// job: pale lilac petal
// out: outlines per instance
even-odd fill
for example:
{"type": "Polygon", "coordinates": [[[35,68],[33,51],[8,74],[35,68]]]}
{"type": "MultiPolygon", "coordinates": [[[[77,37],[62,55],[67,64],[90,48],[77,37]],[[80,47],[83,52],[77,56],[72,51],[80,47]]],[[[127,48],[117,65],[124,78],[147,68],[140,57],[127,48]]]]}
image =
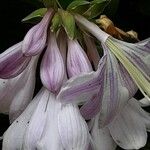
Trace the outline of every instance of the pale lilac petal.
{"type": "Polygon", "coordinates": [[[144,119],[142,119],[142,118],[134,108],[133,110],[134,105],[133,107],[130,103],[128,103],[116,118],[112,122],[108,127],[113,138],[117,144],[121,147],[125,149],[139,149],[145,146],[147,139],[146,127],[145,124],[144,119]]]}
{"type": "Polygon", "coordinates": [[[136,44],[140,46],[144,46],[146,48],[148,48],[146,49],[150,51],[150,38],[147,38],[147,39],[140,41],[137,43],[136,44]]]}
{"type": "Polygon", "coordinates": [[[0,80],[0,113],[9,113],[11,122],[15,119],[20,115],[27,105],[32,99],[33,94],[34,90],[35,82],[35,76],[36,66],[38,58],[37,57],[32,59],[28,66],[21,74],[16,77],[12,79],[7,80],[1,79],[0,80]]]}
{"type": "Polygon", "coordinates": [[[46,45],[47,35],[47,31],[49,24],[50,21],[53,15],[53,9],[49,9],[41,21],[41,22],[36,25],[29,30],[25,37],[23,41],[22,48],[23,53],[27,56],[31,56],[35,55],[39,53],[44,49],[46,45]]]}
{"type": "Polygon", "coordinates": [[[38,94],[31,102],[25,110],[12,124],[4,134],[3,143],[3,149],[6,150],[11,150],[22,149],[23,142],[24,136],[25,133],[27,128],[32,115],[38,104],[40,100],[44,93],[44,89],[42,89],[38,94]]]}
{"type": "Polygon", "coordinates": [[[67,104],[69,105],[65,105],[59,113],[58,116],[58,124],[59,134],[61,138],[61,141],[63,145],[65,150],[72,150],[70,149],[79,150],[87,150],[87,149],[89,145],[89,138],[88,127],[86,123],[82,117],[81,116],[78,107],[71,104],[67,104]]]}
{"type": "Polygon", "coordinates": [[[81,114],[84,118],[84,119],[88,120],[94,117],[100,110],[101,104],[100,97],[97,95],[95,95],[92,99],[84,104],[80,109],[81,114]]]}
{"type": "Polygon", "coordinates": [[[143,110],[140,104],[140,101],[135,100],[137,99],[131,98],[133,99],[130,99],[129,103],[133,110],[140,116],[141,116],[141,121],[142,119],[145,124],[148,130],[149,132],[150,130],[150,114],[148,112],[144,111],[144,108],[143,110]]]}
{"type": "Polygon", "coordinates": [[[66,67],[67,63],[67,57],[66,59],[67,55],[67,37],[65,31],[63,29],[59,31],[58,40],[58,45],[61,55],[63,59],[63,62],[65,66],[64,70],[65,68],[64,78],[64,82],[66,82],[68,78],[67,75],[67,71],[66,67]]]}
{"type": "Polygon", "coordinates": [[[0,78],[6,79],[15,77],[16,76],[20,74],[27,66],[30,61],[30,59],[32,58],[23,56],[23,54],[21,50],[22,44],[22,42],[18,43],[11,47],[1,54],[0,55],[0,78]]]}
{"type": "Polygon", "coordinates": [[[96,150],[96,146],[91,136],[91,133],[89,137],[90,141],[90,142],[87,150],[96,150]]]}
{"type": "MultiPolygon", "coordinates": [[[[104,82],[101,82],[100,86],[99,84],[99,90],[97,94],[93,96],[91,100],[88,101],[84,104],[83,105],[80,109],[80,111],[81,115],[85,118],[84,119],[88,120],[93,118],[93,117],[97,115],[97,114],[100,110],[102,105],[101,106],[102,102],[103,93],[104,91],[103,92],[104,88],[103,90],[104,86],[104,82]]],[[[101,76],[104,77],[104,75],[101,76]]]]}
{"type": "Polygon", "coordinates": [[[97,50],[96,45],[93,39],[88,36],[89,35],[84,35],[84,38],[87,49],[87,52],[90,58],[90,61],[92,61],[94,65],[95,70],[97,70],[98,65],[100,58],[99,54],[97,50]]]}
{"type": "Polygon", "coordinates": [[[139,101],[141,106],[144,107],[150,106],[150,101],[145,97],[139,101]]]}
{"type": "Polygon", "coordinates": [[[47,111],[47,117],[46,122],[43,133],[41,138],[37,144],[37,149],[40,150],[64,150],[63,146],[62,145],[60,137],[58,132],[57,121],[57,117],[59,112],[61,108],[61,104],[60,102],[56,100],[55,96],[52,94],[50,94],[50,95],[46,111],[47,111]]]}
{"type": "Polygon", "coordinates": [[[18,81],[18,79],[16,80],[16,78],[14,81],[2,80],[1,78],[0,82],[1,80],[1,85],[5,85],[0,89],[1,96],[0,94],[0,113],[9,114],[10,106],[13,100],[13,99],[17,93],[19,91],[17,91],[19,86],[21,86],[21,85],[20,83],[17,87],[16,84],[17,80],[18,81]]]}
{"type": "Polygon", "coordinates": [[[41,79],[43,84],[46,88],[54,93],[57,93],[59,90],[62,84],[64,77],[64,65],[62,57],[57,44],[56,37],[54,33],[51,33],[50,36],[49,43],[48,41],[48,46],[43,58],[40,71],[41,79]]]}
{"type": "Polygon", "coordinates": [[[80,74],[84,72],[91,72],[93,70],[89,60],[86,54],[80,45],[77,40],[72,40],[68,39],[68,47],[67,62],[67,69],[69,77],[75,76],[80,74]]]}
{"type": "Polygon", "coordinates": [[[102,77],[105,70],[106,64],[106,57],[104,56],[101,60],[99,65],[99,69],[95,72],[86,73],[82,73],[81,75],[74,77],[73,77],[64,84],[61,89],[57,97],[57,99],[61,100],[61,102],[70,103],[74,102],[76,103],[80,102],[84,102],[92,99],[95,94],[96,96],[98,92],[101,84],[103,81],[103,77],[102,77]]]}
{"type": "Polygon", "coordinates": [[[122,41],[116,40],[118,39],[113,39],[118,46],[119,43],[119,47],[121,47],[124,51],[124,53],[131,62],[137,67],[138,67],[139,70],[143,72],[142,73],[146,76],[149,76],[150,74],[150,43],[149,45],[150,41],[150,38],[143,41],[142,41],[139,43],[131,44],[133,43],[127,43],[122,41]]]}
{"type": "Polygon", "coordinates": [[[124,106],[129,98],[129,94],[128,90],[124,85],[122,82],[122,79],[119,70],[119,68],[117,60],[112,53],[108,51],[106,46],[104,44],[103,47],[105,51],[106,54],[107,52],[107,66],[106,71],[104,75],[105,76],[104,81],[104,92],[102,102],[102,107],[100,113],[100,123],[101,127],[108,124],[113,120],[116,115],[124,106]]]}
{"type": "MultiPolygon", "coordinates": [[[[33,57],[27,68],[26,68],[22,74],[20,74],[20,77],[14,86],[14,88],[12,84],[11,88],[11,92],[12,92],[15,94],[12,96],[11,103],[9,110],[9,114],[10,122],[14,121],[23,111],[27,106],[32,99],[35,87],[35,85],[36,75],[35,77],[37,63],[39,56],[34,56],[36,57],[33,57]]],[[[7,97],[8,97],[7,93],[6,96],[7,97]]],[[[14,79],[11,80],[15,80],[15,77],[14,79]]]]}
{"type": "Polygon", "coordinates": [[[14,88],[15,84],[12,84],[11,84],[10,80],[2,79],[0,79],[0,113],[8,114],[9,112],[10,105],[12,101],[12,98],[13,94],[11,90],[11,86],[13,85],[14,88]]]}
{"type": "Polygon", "coordinates": [[[138,88],[129,74],[122,64],[119,64],[119,69],[122,79],[123,84],[128,90],[129,94],[129,98],[132,98],[135,94],[137,92],[138,88]]]}
{"type": "Polygon", "coordinates": [[[63,59],[65,66],[66,64],[66,60],[67,52],[66,54],[67,48],[67,38],[66,34],[64,30],[60,30],[59,32],[58,39],[58,46],[63,59]]]}
{"type": "Polygon", "coordinates": [[[45,126],[47,114],[46,110],[49,98],[49,94],[50,94],[48,90],[45,90],[45,93],[41,98],[31,118],[25,134],[24,137],[24,139],[23,148],[27,150],[32,150],[36,149],[37,143],[40,139],[41,137],[45,126]]]}
{"type": "Polygon", "coordinates": [[[91,133],[92,138],[95,145],[95,149],[93,150],[115,150],[117,146],[111,136],[108,128],[107,127],[100,129],[99,126],[99,115],[97,115],[94,120],[94,124],[92,128],[91,133]]]}
{"type": "MultiPolygon", "coordinates": [[[[102,102],[103,93],[104,91],[103,92],[104,88],[104,75],[105,71],[103,71],[101,75],[101,81],[102,81],[100,85],[99,83],[99,92],[98,90],[97,94],[93,95],[93,97],[84,104],[83,105],[80,109],[80,112],[84,118],[85,119],[90,120],[88,119],[92,119],[95,115],[96,116],[99,111],[100,111],[102,104],[101,106],[102,102]]],[[[100,63],[99,66],[97,66],[100,70],[101,65],[100,63]]],[[[103,61],[103,57],[100,61],[101,62],[103,61]]]]}

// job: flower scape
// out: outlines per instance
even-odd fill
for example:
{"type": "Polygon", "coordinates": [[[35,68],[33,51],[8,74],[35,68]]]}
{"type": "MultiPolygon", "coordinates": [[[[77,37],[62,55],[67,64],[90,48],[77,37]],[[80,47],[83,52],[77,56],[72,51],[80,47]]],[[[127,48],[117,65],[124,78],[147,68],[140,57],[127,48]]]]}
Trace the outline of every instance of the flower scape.
{"type": "Polygon", "coordinates": [[[118,39],[107,33],[98,26],[93,18],[99,15],[104,8],[110,3],[110,0],[104,0],[82,1],[76,0],[70,3],[65,11],[59,2],[54,0],[46,0],[42,2],[47,6],[37,10],[26,17],[23,21],[29,20],[40,15],[40,21],[29,30],[22,41],[9,48],[0,55],[0,113],[9,114],[10,125],[3,136],[3,150],[115,150],[117,145],[124,149],[139,149],[145,146],[147,139],[147,131],[150,131],[150,114],[141,107],[150,105],[150,38],[134,43],[125,42],[122,38],[118,39]],[[36,70],[40,66],[40,77],[42,84],[41,90],[33,98],[37,74],[36,70]],[[135,99],[134,96],[139,89],[145,98],[139,100],[135,99]],[[97,10],[101,6],[102,8],[97,10]]]}

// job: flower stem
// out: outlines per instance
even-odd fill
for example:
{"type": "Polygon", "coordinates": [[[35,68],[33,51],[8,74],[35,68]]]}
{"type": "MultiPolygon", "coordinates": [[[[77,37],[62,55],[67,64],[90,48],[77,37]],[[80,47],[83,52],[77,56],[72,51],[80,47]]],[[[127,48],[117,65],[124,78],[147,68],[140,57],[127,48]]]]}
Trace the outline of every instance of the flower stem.
{"type": "Polygon", "coordinates": [[[110,35],[101,30],[97,25],[89,21],[85,18],[80,15],[75,15],[75,19],[77,22],[78,23],[83,26],[86,30],[95,36],[99,41],[104,42],[105,42],[110,35]]]}

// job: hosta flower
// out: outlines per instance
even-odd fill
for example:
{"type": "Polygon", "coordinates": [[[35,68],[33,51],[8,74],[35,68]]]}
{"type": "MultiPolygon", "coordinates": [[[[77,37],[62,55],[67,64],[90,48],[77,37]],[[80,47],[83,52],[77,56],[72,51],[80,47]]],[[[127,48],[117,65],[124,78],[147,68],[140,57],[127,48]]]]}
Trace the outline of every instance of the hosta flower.
{"type": "MultiPolygon", "coordinates": [[[[111,150],[115,149],[117,145],[125,149],[138,149],[145,145],[147,137],[146,129],[150,124],[150,119],[147,113],[142,110],[140,106],[145,104],[150,95],[150,64],[149,60],[150,56],[150,39],[134,44],[128,43],[115,39],[103,31],[97,26],[79,15],[71,16],[72,21],[75,17],[77,25],[82,25],[82,29],[85,29],[99,40],[100,46],[103,50],[103,55],[101,59],[100,58],[95,42],[91,37],[84,33],[84,41],[87,49],[86,52],[77,40],[73,38],[69,39],[66,35],[69,35],[70,28],[61,14],[58,19],[62,18],[62,24],[66,32],[59,26],[60,30],[56,33],[49,31],[49,27],[50,21],[55,11],[50,8],[40,22],[28,31],[23,41],[15,45],[0,55],[0,72],[1,82],[0,110],[4,113],[9,111],[10,115],[11,125],[4,135],[3,146],[3,150],[14,150],[18,149],[27,150],[33,150],[37,149],[42,150],[88,150],[92,149],[97,150],[111,150]],[[40,67],[40,76],[43,87],[31,102],[30,101],[34,90],[35,74],[35,70],[38,57],[46,46],[46,50],[44,52],[40,67]],[[138,102],[133,97],[138,87],[147,98],[138,102]],[[86,120],[91,120],[88,126],[86,120]],[[13,79],[5,80],[12,77],[13,79]]],[[[74,19],[72,24],[75,25],[74,19]]]]}
{"type": "Polygon", "coordinates": [[[147,136],[146,129],[149,129],[150,125],[150,117],[148,113],[143,110],[140,106],[138,101],[136,99],[132,98],[133,99],[130,99],[126,105],[109,125],[108,126],[104,128],[100,128],[100,123],[99,121],[100,117],[98,114],[94,119],[94,121],[93,126],[91,130],[92,139],[93,139],[96,146],[96,149],[94,150],[113,150],[116,148],[116,144],[123,148],[124,149],[139,149],[144,146],[145,146],[147,140],[147,136]]]}
{"type": "Polygon", "coordinates": [[[68,38],[68,49],[67,64],[67,69],[69,77],[76,76],[82,73],[89,72],[91,72],[93,70],[89,60],[88,59],[87,55],[86,54],[80,45],[77,40],[69,40],[68,38]]]}
{"type": "Polygon", "coordinates": [[[96,47],[96,45],[93,39],[86,35],[84,35],[84,39],[87,49],[87,54],[90,60],[93,64],[94,66],[94,68],[96,71],[100,60],[100,57],[98,51],[96,47]]]}
{"type": "MultiPolygon", "coordinates": [[[[120,66],[117,61],[117,60],[111,52],[106,49],[105,48],[105,53],[102,59],[101,59],[100,63],[96,72],[84,73],[84,67],[86,63],[82,64],[81,61],[74,61],[80,59],[82,55],[80,53],[80,57],[74,57],[77,55],[69,55],[70,57],[69,59],[72,65],[67,68],[71,70],[68,70],[76,77],[73,77],[63,85],[58,95],[58,99],[63,99],[63,102],[69,103],[70,102],[86,102],[81,108],[81,113],[85,119],[90,119],[100,111],[101,115],[101,125],[103,125],[107,124],[113,119],[120,109],[122,109],[125,103],[126,103],[130,96],[128,90],[133,89],[131,90],[132,96],[134,92],[135,94],[136,89],[134,87],[134,83],[132,86],[132,81],[128,76],[127,72],[119,70],[121,66],[120,66]],[[128,86],[125,84],[129,82],[128,86]],[[82,75],[76,75],[80,73],[82,75]],[[83,67],[83,71],[82,72],[82,67],[83,67]],[[79,71],[78,68],[81,68],[79,71]],[[78,95],[78,99],[76,98],[78,95]]],[[[78,50],[74,51],[73,50],[70,52],[74,53],[78,53],[78,50]]],[[[77,44],[73,42],[69,44],[73,44],[77,45],[77,44]]]]}
{"type": "MultiPolygon", "coordinates": [[[[79,150],[86,150],[89,145],[89,137],[90,137],[87,125],[85,121],[81,115],[79,109],[77,105],[70,104],[62,105],[63,99],[57,99],[56,95],[60,92],[58,88],[56,93],[54,90],[54,87],[61,87],[62,82],[63,81],[59,79],[65,77],[51,71],[46,72],[46,70],[43,70],[46,74],[49,79],[51,79],[49,83],[51,92],[44,88],[40,91],[38,95],[34,98],[26,109],[21,115],[20,117],[16,119],[5,133],[4,136],[3,149],[9,150],[21,149],[28,150],[32,149],[59,150],[64,149],[68,150],[72,149],[79,150]],[[55,78],[58,79],[57,82],[55,82],[55,78]],[[11,146],[13,142],[14,146],[11,146]]],[[[54,50],[50,49],[49,53],[50,57],[47,59],[54,58],[50,56],[56,56],[54,57],[56,61],[57,56],[62,59],[61,65],[64,65],[64,62],[57,46],[55,36],[51,33],[51,43],[53,40],[54,46],[54,50]]],[[[47,67],[53,65],[51,62],[44,66],[47,67]]],[[[56,64],[56,70],[62,68],[57,68],[56,64]]]]}
{"type": "Polygon", "coordinates": [[[105,49],[106,56],[106,64],[105,69],[102,74],[101,79],[103,79],[101,83],[101,89],[99,85],[100,90],[98,98],[98,100],[92,101],[86,107],[84,106],[81,110],[82,115],[87,119],[90,119],[91,114],[92,114],[97,107],[96,106],[98,106],[100,107],[97,102],[101,102],[101,108],[100,112],[101,120],[101,126],[108,124],[113,119],[120,109],[122,109],[127,101],[129,97],[129,95],[128,88],[126,87],[122,78],[122,75],[119,69],[119,66],[116,59],[112,53],[106,50],[105,49]],[[91,110],[91,105],[94,105],[95,102],[95,107],[94,106],[91,110]]]}
{"type": "Polygon", "coordinates": [[[89,145],[89,136],[88,127],[85,121],[82,117],[79,110],[78,106],[70,104],[65,105],[67,106],[62,107],[62,110],[59,112],[58,117],[58,123],[59,135],[60,133],[62,143],[65,149],[68,150],[74,149],[75,150],[87,150],[87,149],[89,145]]]}
{"type": "Polygon", "coordinates": [[[41,65],[40,73],[42,82],[45,87],[51,91],[55,93],[57,93],[59,90],[62,84],[64,77],[64,72],[65,72],[64,68],[64,64],[63,59],[61,55],[60,51],[58,47],[56,39],[56,35],[54,33],[50,33],[50,35],[47,49],[44,55],[41,65]]]}
{"type": "MultiPolygon", "coordinates": [[[[11,150],[22,149],[23,147],[23,141],[25,133],[31,118],[34,112],[35,110],[36,112],[36,108],[41,99],[44,101],[46,101],[47,100],[49,95],[47,93],[43,88],[38,94],[31,102],[25,110],[12,124],[5,133],[4,135],[3,144],[3,148],[4,150],[8,150],[13,149],[11,150]]],[[[34,137],[37,138],[39,137],[34,137]]],[[[42,101],[41,102],[42,104],[42,101]]]]}
{"type": "Polygon", "coordinates": [[[0,78],[6,79],[8,78],[12,78],[20,74],[27,66],[31,59],[30,57],[25,57],[22,52],[22,42],[20,42],[9,48],[7,50],[0,54],[0,78]]]}
{"type": "Polygon", "coordinates": [[[149,66],[150,48],[150,39],[145,40],[135,44],[133,44],[117,40],[110,36],[104,32],[97,26],[84,18],[78,15],[75,16],[75,17],[78,23],[85,27],[85,29],[95,36],[104,46],[106,50],[107,49],[113,53],[118,59],[122,64],[128,72],[138,87],[144,95],[148,98],[150,95],[150,80],[149,76],[150,70],[149,66]]]}
{"type": "Polygon", "coordinates": [[[47,28],[48,30],[49,23],[53,15],[53,9],[49,9],[41,21],[41,22],[36,25],[29,30],[25,37],[23,41],[22,48],[23,53],[27,56],[31,56],[35,55],[39,53],[43,50],[46,45],[47,35],[47,28]]]}
{"type": "MultiPolygon", "coordinates": [[[[85,121],[81,115],[76,100],[76,104],[69,104],[62,106],[62,110],[59,112],[58,117],[58,128],[62,143],[66,150],[74,149],[77,150],[85,150],[88,148],[89,144],[89,139],[90,135],[89,134],[87,125],[85,121]]],[[[86,54],[82,48],[79,44],[77,40],[69,40],[68,38],[68,45],[67,62],[67,66],[68,76],[71,78],[85,72],[90,72],[92,69],[91,65],[86,55],[86,54]]],[[[61,103],[63,100],[63,99],[59,99],[61,103]]],[[[79,98],[77,97],[76,97],[77,99],[79,98]]]]}
{"type": "Polygon", "coordinates": [[[11,122],[15,119],[21,114],[28,104],[32,99],[33,94],[35,85],[35,74],[38,57],[39,56],[35,56],[30,62],[28,66],[21,74],[16,77],[12,79],[0,79],[0,113],[9,113],[11,122]]]}
{"type": "Polygon", "coordinates": [[[5,133],[3,143],[3,150],[14,150],[18,149],[29,150],[33,149],[48,150],[64,150],[64,149],[68,150],[72,149],[79,150],[86,150],[89,144],[89,137],[88,128],[85,122],[80,114],[79,109],[71,104],[64,106],[61,105],[60,101],[57,100],[54,94],[43,88],[38,94],[31,102],[22,114],[16,119],[5,133]]]}

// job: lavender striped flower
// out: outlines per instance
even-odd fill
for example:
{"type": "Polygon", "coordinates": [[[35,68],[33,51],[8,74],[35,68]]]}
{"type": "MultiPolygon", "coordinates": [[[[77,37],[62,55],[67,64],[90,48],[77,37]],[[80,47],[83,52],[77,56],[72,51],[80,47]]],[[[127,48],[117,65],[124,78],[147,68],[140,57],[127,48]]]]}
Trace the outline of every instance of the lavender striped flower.
{"type": "Polygon", "coordinates": [[[22,42],[18,43],[8,49],[1,54],[0,55],[0,78],[6,79],[15,77],[19,75],[27,66],[29,63],[31,59],[31,57],[25,57],[22,52],[22,42]]]}
{"type": "Polygon", "coordinates": [[[49,24],[54,12],[53,9],[50,8],[45,15],[41,21],[41,22],[36,25],[30,29],[24,38],[22,46],[22,50],[24,54],[24,55],[29,56],[33,56],[38,54],[39,53],[45,48],[46,44],[47,36],[47,32],[49,24]]]}
{"type": "Polygon", "coordinates": [[[132,98],[128,102],[122,110],[116,116],[114,120],[107,127],[101,128],[100,127],[100,121],[99,123],[100,118],[99,113],[93,120],[94,122],[91,131],[92,138],[96,147],[95,150],[103,149],[104,150],[115,150],[117,145],[118,145],[124,149],[139,149],[145,146],[147,139],[147,135],[146,130],[150,131],[149,130],[150,124],[150,118],[148,113],[143,110],[140,106],[140,104],[136,99],[132,98]]]}
{"type": "Polygon", "coordinates": [[[76,15],[75,17],[78,23],[85,27],[85,29],[96,37],[99,41],[103,43],[104,47],[108,49],[113,53],[125,68],[135,83],[141,91],[145,97],[147,97],[149,100],[150,92],[150,86],[149,69],[150,71],[149,64],[150,46],[149,47],[150,41],[150,39],[149,38],[145,40],[135,44],[125,42],[115,39],[106,33],[104,32],[97,26],[93,23],[90,22],[83,17],[79,15],[76,15]]]}

